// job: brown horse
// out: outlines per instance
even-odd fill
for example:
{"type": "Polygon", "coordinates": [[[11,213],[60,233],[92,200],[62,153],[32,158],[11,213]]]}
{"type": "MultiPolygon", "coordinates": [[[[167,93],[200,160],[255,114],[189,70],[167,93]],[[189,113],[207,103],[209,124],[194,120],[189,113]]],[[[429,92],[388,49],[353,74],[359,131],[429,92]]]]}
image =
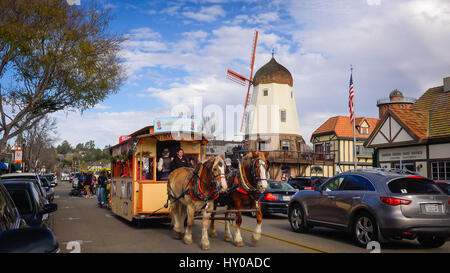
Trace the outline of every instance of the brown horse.
{"type": "MultiPolygon", "coordinates": [[[[261,239],[261,231],[262,217],[261,206],[259,198],[260,194],[264,192],[267,187],[267,180],[266,176],[267,168],[267,163],[266,158],[269,152],[263,153],[250,152],[241,159],[242,163],[239,164],[239,169],[228,177],[227,181],[230,192],[222,197],[220,201],[226,205],[228,210],[240,210],[246,207],[257,209],[256,215],[257,225],[252,236],[252,242],[255,244],[261,239]]],[[[230,229],[231,221],[226,219],[225,223],[225,241],[233,242],[235,246],[244,246],[240,231],[240,227],[242,222],[242,212],[236,212],[236,229],[235,236],[233,241],[230,229]]],[[[214,223],[214,214],[211,221],[211,237],[215,237],[217,236],[214,223]]],[[[230,213],[226,213],[224,217],[229,218],[230,213]]],[[[215,202],[215,206],[216,208],[219,202],[215,202]]]]}
{"type": "Polygon", "coordinates": [[[203,211],[202,236],[201,243],[204,250],[209,249],[210,247],[208,236],[208,229],[211,212],[214,206],[214,201],[220,192],[224,192],[228,189],[225,177],[225,165],[222,158],[213,156],[199,166],[197,171],[191,168],[179,168],[175,170],[169,175],[168,190],[171,212],[172,223],[174,224],[175,239],[181,239],[184,232],[184,223],[187,215],[187,226],[183,241],[187,244],[192,244],[192,226],[194,222],[194,214],[198,211],[203,211]]]}

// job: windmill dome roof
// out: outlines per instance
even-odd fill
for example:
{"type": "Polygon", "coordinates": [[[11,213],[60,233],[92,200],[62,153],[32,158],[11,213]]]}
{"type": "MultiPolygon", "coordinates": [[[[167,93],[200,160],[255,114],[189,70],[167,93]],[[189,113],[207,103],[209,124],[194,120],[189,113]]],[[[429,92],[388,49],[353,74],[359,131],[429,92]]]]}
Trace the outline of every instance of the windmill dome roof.
{"type": "Polygon", "coordinates": [[[293,86],[293,79],[291,73],[283,66],[276,61],[273,56],[270,61],[259,69],[255,74],[253,81],[254,86],[261,84],[271,83],[286,84],[293,86]]]}
{"type": "Polygon", "coordinates": [[[400,91],[396,89],[392,91],[389,96],[391,99],[394,98],[402,98],[404,97],[402,93],[401,91],[400,93],[400,91]]]}

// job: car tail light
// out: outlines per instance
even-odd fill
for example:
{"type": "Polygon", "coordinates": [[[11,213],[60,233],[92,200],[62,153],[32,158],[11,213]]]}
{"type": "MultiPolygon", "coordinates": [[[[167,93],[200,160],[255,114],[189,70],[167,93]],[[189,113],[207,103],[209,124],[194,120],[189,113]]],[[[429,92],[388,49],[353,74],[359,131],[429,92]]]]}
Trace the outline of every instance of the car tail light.
{"type": "Polygon", "coordinates": [[[380,199],[382,202],[392,206],[405,205],[409,205],[411,202],[411,200],[402,199],[396,198],[384,197],[380,197],[380,199]]]}
{"type": "Polygon", "coordinates": [[[312,187],[304,187],[304,190],[314,190],[314,188],[312,187]]]}
{"type": "Polygon", "coordinates": [[[266,200],[273,201],[278,200],[277,196],[271,193],[269,193],[265,195],[264,200],[266,200]]]}
{"type": "Polygon", "coordinates": [[[408,178],[413,178],[420,179],[424,179],[424,177],[420,176],[408,176],[408,178]]]}

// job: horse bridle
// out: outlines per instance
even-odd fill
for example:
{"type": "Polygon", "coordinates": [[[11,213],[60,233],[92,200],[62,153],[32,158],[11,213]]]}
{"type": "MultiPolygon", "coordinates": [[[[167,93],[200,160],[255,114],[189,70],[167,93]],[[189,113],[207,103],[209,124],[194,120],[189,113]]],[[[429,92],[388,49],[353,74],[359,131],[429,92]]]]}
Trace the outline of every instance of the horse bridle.
{"type": "Polygon", "coordinates": [[[252,165],[250,172],[251,170],[251,174],[257,182],[260,181],[267,181],[267,178],[257,178],[256,174],[255,169],[256,162],[259,162],[261,166],[264,162],[259,158],[254,158],[256,159],[252,159],[251,167],[252,165]]]}
{"type": "MultiPolygon", "coordinates": [[[[212,175],[214,179],[213,184],[213,189],[209,195],[205,195],[203,196],[198,193],[199,189],[201,192],[200,186],[201,180],[200,173],[195,173],[195,172],[192,174],[198,178],[198,183],[191,183],[192,187],[190,190],[192,193],[192,189],[196,192],[195,194],[197,198],[203,201],[207,201],[211,198],[216,198],[222,187],[221,183],[218,183],[218,182],[217,178],[221,178],[224,177],[225,179],[225,174],[215,175],[213,170],[212,168],[214,165],[214,161],[211,167],[207,166],[209,165],[203,164],[204,168],[208,170],[212,175]]],[[[220,166],[220,162],[219,162],[219,168],[220,166]]]]}

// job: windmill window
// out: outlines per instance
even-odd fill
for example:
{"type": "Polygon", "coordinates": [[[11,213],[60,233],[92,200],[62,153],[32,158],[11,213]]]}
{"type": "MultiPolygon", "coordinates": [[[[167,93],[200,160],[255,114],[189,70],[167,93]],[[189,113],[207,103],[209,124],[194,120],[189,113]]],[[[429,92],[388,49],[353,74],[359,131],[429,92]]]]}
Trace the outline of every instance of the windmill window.
{"type": "Polygon", "coordinates": [[[263,95],[266,96],[268,96],[268,90],[266,89],[263,90],[263,95]]]}
{"type": "Polygon", "coordinates": [[[281,122],[286,122],[286,110],[281,110],[281,122]]]}

